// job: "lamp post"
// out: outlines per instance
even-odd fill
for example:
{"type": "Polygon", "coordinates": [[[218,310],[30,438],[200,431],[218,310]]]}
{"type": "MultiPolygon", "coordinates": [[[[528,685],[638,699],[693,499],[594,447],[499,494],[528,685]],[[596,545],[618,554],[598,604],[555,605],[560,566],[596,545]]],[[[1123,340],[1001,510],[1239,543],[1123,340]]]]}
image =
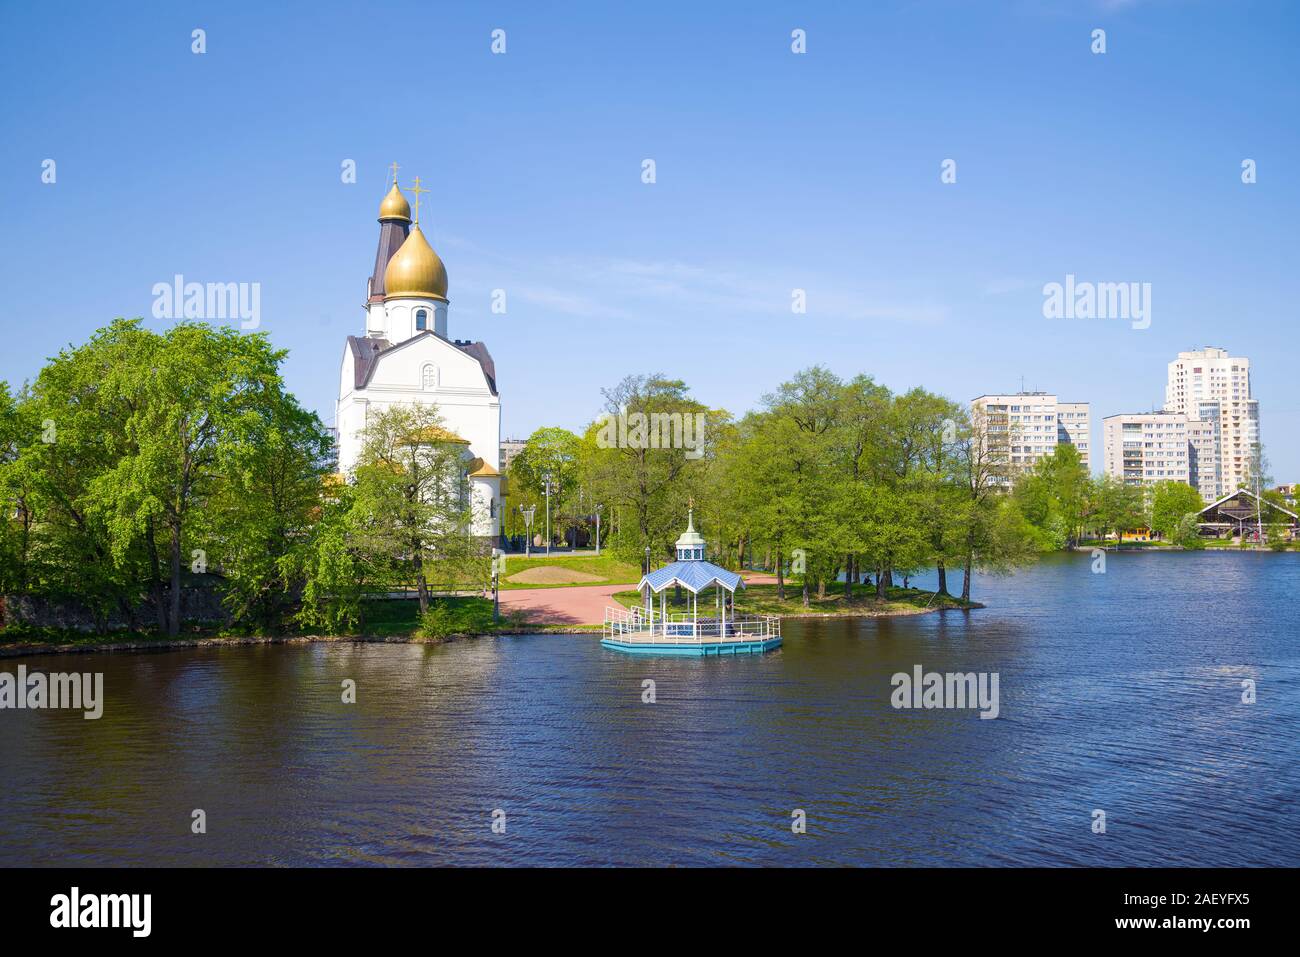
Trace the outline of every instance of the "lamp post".
{"type": "Polygon", "coordinates": [[[650,561],[650,552],[651,550],[649,544],[645,548],[645,574],[647,575],[651,572],[650,561]]]}
{"type": "Polygon", "coordinates": [[[494,624],[499,622],[500,618],[499,611],[499,567],[503,560],[504,554],[500,549],[493,548],[492,553],[492,573],[491,578],[493,597],[493,608],[494,624]]]}
{"type": "Polygon", "coordinates": [[[524,518],[526,526],[526,558],[530,557],[531,551],[531,524],[533,520],[535,511],[535,506],[530,506],[525,508],[522,504],[518,506],[520,512],[524,518]]]}
{"type": "Polygon", "coordinates": [[[551,551],[550,515],[551,475],[548,473],[543,476],[545,489],[546,501],[546,554],[549,558],[551,551]]]}
{"type": "Polygon", "coordinates": [[[595,543],[596,545],[595,552],[598,557],[600,553],[600,516],[603,505],[597,504],[595,505],[596,525],[596,536],[595,543]]]}

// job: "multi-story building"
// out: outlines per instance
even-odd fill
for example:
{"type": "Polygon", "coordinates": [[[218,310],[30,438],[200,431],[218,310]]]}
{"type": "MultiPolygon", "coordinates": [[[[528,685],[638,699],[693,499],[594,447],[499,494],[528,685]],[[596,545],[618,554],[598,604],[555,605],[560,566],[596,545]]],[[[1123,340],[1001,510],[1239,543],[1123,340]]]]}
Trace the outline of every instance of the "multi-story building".
{"type": "Polygon", "coordinates": [[[1057,444],[1072,444],[1078,449],[1082,465],[1091,470],[1090,445],[1090,407],[1088,402],[1059,402],[1057,406],[1057,421],[1058,425],[1057,444]]]}
{"type": "Polygon", "coordinates": [[[1191,449],[1189,441],[1189,418],[1184,414],[1165,411],[1143,413],[1128,413],[1103,418],[1104,473],[1122,479],[1125,484],[1145,486],[1161,481],[1179,481],[1189,484],[1191,449]]]}
{"type": "Polygon", "coordinates": [[[1090,467],[1090,423],[1088,403],[1059,403],[1056,395],[1043,392],[1019,392],[1010,394],[985,394],[971,401],[972,410],[985,418],[990,439],[1003,448],[1012,474],[1032,468],[1039,459],[1053,454],[1058,444],[1072,444],[1078,447],[1084,467],[1090,467]]]}
{"type": "Polygon", "coordinates": [[[1232,355],[1220,348],[1209,348],[1180,352],[1177,358],[1168,364],[1165,410],[1213,424],[1214,449],[1208,447],[1209,435],[1201,435],[1203,446],[1197,450],[1198,468],[1194,483],[1206,501],[1213,501],[1249,483],[1259,440],[1259,412],[1257,400],[1251,397],[1249,359],[1232,355]],[[1215,461],[1212,469],[1201,461],[1209,456],[1215,461]]]}
{"type": "Polygon", "coordinates": [[[500,453],[501,467],[502,471],[507,470],[514,459],[523,449],[526,445],[526,441],[522,439],[508,438],[500,441],[500,453]]]}
{"type": "Polygon", "coordinates": [[[1199,417],[1188,419],[1189,463],[1189,484],[1196,488],[1206,502],[1212,502],[1221,497],[1219,491],[1222,487],[1220,453],[1219,422],[1218,407],[1201,408],[1199,417]]]}

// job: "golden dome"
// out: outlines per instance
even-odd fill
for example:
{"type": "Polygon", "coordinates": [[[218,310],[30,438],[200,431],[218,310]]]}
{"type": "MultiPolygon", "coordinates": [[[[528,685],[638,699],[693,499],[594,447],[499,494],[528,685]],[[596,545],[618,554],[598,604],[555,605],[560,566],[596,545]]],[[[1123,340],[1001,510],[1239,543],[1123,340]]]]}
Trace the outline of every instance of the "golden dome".
{"type": "Polygon", "coordinates": [[[410,233],[402,245],[388,262],[384,275],[385,298],[414,297],[446,299],[448,284],[447,273],[441,260],[428,243],[418,225],[412,225],[410,233]]]}
{"type": "Polygon", "coordinates": [[[395,182],[390,191],[381,203],[378,220],[393,219],[398,219],[410,222],[411,218],[411,208],[395,182]]]}

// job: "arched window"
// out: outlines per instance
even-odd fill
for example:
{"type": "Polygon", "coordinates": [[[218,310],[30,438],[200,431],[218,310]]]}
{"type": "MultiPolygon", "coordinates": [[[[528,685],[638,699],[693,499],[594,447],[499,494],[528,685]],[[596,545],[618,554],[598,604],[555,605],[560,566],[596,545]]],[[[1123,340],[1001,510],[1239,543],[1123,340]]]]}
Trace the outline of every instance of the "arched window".
{"type": "Polygon", "coordinates": [[[423,389],[428,390],[436,389],[438,384],[438,370],[436,366],[432,364],[425,364],[422,369],[421,378],[423,389]]]}
{"type": "Polygon", "coordinates": [[[427,330],[427,324],[428,314],[426,310],[421,309],[416,311],[416,323],[415,327],[417,331],[427,330]]]}

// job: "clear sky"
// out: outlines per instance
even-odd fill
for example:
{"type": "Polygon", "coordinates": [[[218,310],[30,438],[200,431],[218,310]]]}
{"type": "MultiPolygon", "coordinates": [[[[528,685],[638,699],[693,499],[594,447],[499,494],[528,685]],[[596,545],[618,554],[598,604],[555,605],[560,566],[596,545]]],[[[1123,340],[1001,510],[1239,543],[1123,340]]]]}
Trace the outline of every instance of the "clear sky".
{"type": "Polygon", "coordinates": [[[133,3],[5,3],[0,9],[0,280],[4,293],[0,376],[15,385],[35,374],[44,359],[119,315],[150,317],[153,285],[180,273],[193,282],[260,282],[263,330],[288,350],[287,384],[331,425],[344,336],[364,333],[362,302],[374,258],[387,163],[428,185],[421,222],[450,272],[450,335],[486,341],[497,363],[505,434],[523,436],[544,423],[580,429],[599,408],[600,390],[630,373],[660,371],[686,380],[700,400],[741,413],[797,369],[819,362],[846,376],[864,371],[897,390],[921,384],[958,400],[1028,386],[1093,404],[1094,465],[1100,465],[1100,417],[1162,404],[1166,365],[1179,350],[1215,344],[1249,357],[1274,479],[1300,481],[1297,226],[1300,191],[1300,3],[1192,0],[808,3],[133,3]],[[1151,322],[1044,319],[1042,286],[1070,275],[1095,282],[1151,282],[1151,322]],[[506,290],[507,314],[490,312],[491,290],[506,290]],[[807,290],[807,315],[791,313],[794,288],[807,290]],[[807,30],[807,53],[791,53],[792,29],[807,30]],[[506,55],[492,55],[490,32],[506,30],[506,55]],[[191,53],[192,29],[206,29],[207,53],[191,53]],[[943,160],[957,161],[957,183],[940,183],[943,160]],[[1240,182],[1245,158],[1257,161],[1258,183],[1240,182]],[[1106,54],[1090,52],[1094,28],[1106,30],[1106,54]],[[41,183],[43,160],[57,161],[57,182],[41,183]],[[341,182],[341,163],[356,160],[357,183],[341,182]],[[657,183],[641,182],[645,158],[656,161],[657,183]]]}

